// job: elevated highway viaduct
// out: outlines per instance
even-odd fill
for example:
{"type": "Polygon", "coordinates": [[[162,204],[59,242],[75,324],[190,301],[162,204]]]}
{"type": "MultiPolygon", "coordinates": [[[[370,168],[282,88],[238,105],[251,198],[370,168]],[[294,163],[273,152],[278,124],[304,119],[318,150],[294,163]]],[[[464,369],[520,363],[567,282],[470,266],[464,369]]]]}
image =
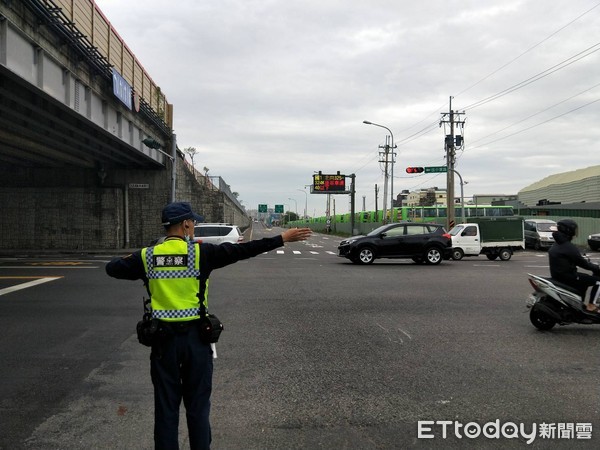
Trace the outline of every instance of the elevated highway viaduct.
{"type": "Polygon", "coordinates": [[[242,227],[248,225],[248,219],[242,206],[195,170],[179,151],[173,129],[173,108],[92,0],[0,0],[0,251],[28,249],[86,250],[132,248],[144,246],[161,234],[160,211],[169,200],[189,201],[207,221],[236,223],[242,227]]]}

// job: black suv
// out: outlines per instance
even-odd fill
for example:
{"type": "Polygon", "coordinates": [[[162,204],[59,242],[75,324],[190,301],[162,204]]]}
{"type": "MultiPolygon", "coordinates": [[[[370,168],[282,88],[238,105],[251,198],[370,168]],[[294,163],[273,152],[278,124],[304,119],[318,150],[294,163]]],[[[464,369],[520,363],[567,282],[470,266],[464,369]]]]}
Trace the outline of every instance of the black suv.
{"type": "Polygon", "coordinates": [[[342,241],[338,247],[338,256],[347,258],[354,263],[370,264],[377,258],[410,258],[417,263],[438,264],[444,259],[449,259],[451,255],[451,238],[442,225],[417,223],[396,223],[382,226],[372,231],[365,236],[355,236],[342,241]]]}

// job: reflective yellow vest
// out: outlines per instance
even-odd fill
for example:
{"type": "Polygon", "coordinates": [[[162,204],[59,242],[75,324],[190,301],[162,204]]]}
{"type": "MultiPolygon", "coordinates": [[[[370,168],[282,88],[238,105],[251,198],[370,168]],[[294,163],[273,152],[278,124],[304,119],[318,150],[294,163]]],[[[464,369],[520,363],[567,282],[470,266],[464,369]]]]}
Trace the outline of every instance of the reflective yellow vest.
{"type": "MultiPolygon", "coordinates": [[[[199,300],[197,295],[200,290],[200,251],[199,244],[188,243],[180,239],[171,239],[152,247],[142,249],[142,258],[146,274],[149,281],[149,290],[151,298],[152,317],[158,319],[166,321],[186,321],[200,318],[199,300]]],[[[206,280],[203,303],[208,309],[208,280],[206,280]]]]}

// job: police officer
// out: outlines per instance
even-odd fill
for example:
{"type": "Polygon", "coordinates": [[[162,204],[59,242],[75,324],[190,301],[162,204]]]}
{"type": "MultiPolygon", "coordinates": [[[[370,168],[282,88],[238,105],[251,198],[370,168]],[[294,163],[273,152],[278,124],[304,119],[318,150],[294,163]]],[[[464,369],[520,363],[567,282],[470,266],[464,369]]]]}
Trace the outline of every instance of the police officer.
{"type": "Polygon", "coordinates": [[[548,252],[551,277],[580,291],[586,311],[592,313],[599,313],[599,309],[597,305],[593,304],[591,301],[595,296],[597,288],[597,283],[600,282],[600,267],[582,256],[579,250],[571,241],[573,237],[577,236],[578,230],[578,226],[576,222],[571,219],[561,219],[557,224],[557,231],[552,232],[555,242],[548,252]],[[577,267],[592,271],[595,276],[583,273],[577,271],[577,267]],[[590,298],[586,298],[586,291],[589,286],[594,286],[591,292],[590,298]]]}
{"type": "Polygon", "coordinates": [[[141,250],[127,256],[113,259],[106,266],[107,274],[115,278],[131,280],[143,279],[151,298],[152,316],[158,323],[157,340],[152,344],[151,361],[151,377],[154,387],[155,409],[154,439],[156,449],[178,449],[178,428],[181,399],[185,405],[190,444],[191,449],[209,449],[211,439],[209,417],[213,366],[211,344],[201,342],[198,325],[202,315],[208,309],[208,285],[211,271],[280,247],[286,242],[305,240],[310,236],[311,230],[307,228],[289,229],[277,236],[238,244],[224,243],[220,245],[193,243],[194,223],[203,219],[193,212],[189,203],[175,202],[167,205],[162,212],[162,224],[165,228],[167,237],[164,242],[141,250]]]}

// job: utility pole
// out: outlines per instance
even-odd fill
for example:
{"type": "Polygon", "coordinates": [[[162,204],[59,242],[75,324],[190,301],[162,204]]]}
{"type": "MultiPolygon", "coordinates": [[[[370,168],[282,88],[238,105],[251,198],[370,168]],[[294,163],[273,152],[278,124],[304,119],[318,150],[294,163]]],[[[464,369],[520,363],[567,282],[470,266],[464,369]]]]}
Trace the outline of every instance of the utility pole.
{"type": "Polygon", "coordinates": [[[327,234],[329,234],[331,230],[331,209],[330,211],[331,203],[331,194],[327,193],[326,208],[326,222],[327,220],[326,230],[327,234]]]}
{"type": "Polygon", "coordinates": [[[377,184],[375,184],[375,216],[374,220],[377,221],[378,207],[378,194],[379,190],[377,184]]]}
{"type": "MultiPolygon", "coordinates": [[[[386,204],[387,200],[388,172],[388,158],[390,146],[391,148],[392,157],[391,160],[391,170],[390,203],[390,211],[393,211],[393,186],[394,164],[395,160],[394,156],[394,150],[396,147],[394,143],[394,137],[392,131],[388,127],[365,120],[364,119],[363,124],[371,125],[386,129],[390,133],[391,141],[391,146],[388,143],[388,136],[386,136],[385,155],[385,178],[384,191],[383,214],[383,224],[387,223],[387,208],[386,204]]],[[[390,217],[394,216],[390,213],[390,217]]]]}
{"type": "Polygon", "coordinates": [[[356,178],[355,174],[351,174],[350,176],[351,180],[351,191],[350,189],[351,195],[351,231],[352,229],[351,235],[354,236],[358,234],[357,230],[355,228],[355,178],[356,178]]]}
{"type": "Polygon", "coordinates": [[[462,135],[455,136],[455,126],[464,127],[464,120],[460,120],[460,116],[465,113],[459,113],[452,110],[452,96],[449,97],[449,112],[444,114],[440,124],[449,124],[449,133],[445,137],[445,146],[447,170],[447,229],[449,230],[453,228],[455,224],[454,182],[454,169],[456,153],[456,147],[461,147],[463,143],[462,135]],[[448,120],[444,120],[447,116],[448,120]]]}
{"type": "Polygon", "coordinates": [[[333,232],[336,232],[337,228],[336,227],[336,219],[335,221],[336,215],[336,201],[334,197],[333,202],[333,213],[332,218],[333,228],[333,232]]]}
{"type": "Polygon", "coordinates": [[[379,146],[379,148],[383,148],[385,152],[381,152],[380,151],[380,155],[384,153],[384,159],[379,161],[380,163],[384,162],[384,181],[383,204],[383,218],[382,223],[385,224],[387,223],[387,203],[388,181],[388,163],[389,151],[388,136],[386,136],[386,142],[385,146],[379,146]]]}
{"type": "Polygon", "coordinates": [[[393,135],[391,135],[391,164],[390,188],[390,216],[393,223],[394,197],[394,169],[395,157],[396,155],[394,150],[397,146],[394,143],[393,135]]]}
{"type": "Polygon", "coordinates": [[[450,97],[449,102],[450,133],[449,140],[446,136],[446,146],[447,176],[447,224],[448,230],[452,229],[455,224],[454,197],[454,168],[455,160],[454,137],[454,113],[452,109],[452,97],[450,97]]]}

